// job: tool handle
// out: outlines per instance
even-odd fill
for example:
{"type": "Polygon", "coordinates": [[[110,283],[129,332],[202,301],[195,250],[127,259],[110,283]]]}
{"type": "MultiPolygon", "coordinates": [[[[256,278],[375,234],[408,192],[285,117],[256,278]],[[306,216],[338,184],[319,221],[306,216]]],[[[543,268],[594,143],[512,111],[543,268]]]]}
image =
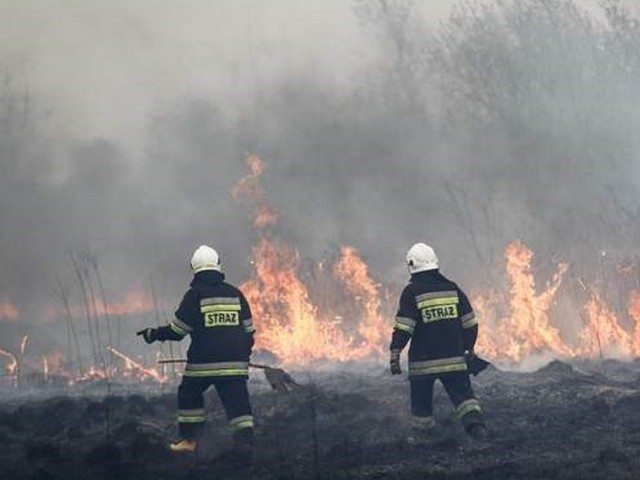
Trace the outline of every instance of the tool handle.
{"type": "Polygon", "coordinates": [[[183,358],[171,358],[167,359],[161,359],[157,360],[157,363],[159,364],[163,364],[182,363],[186,363],[187,360],[183,358]]]}

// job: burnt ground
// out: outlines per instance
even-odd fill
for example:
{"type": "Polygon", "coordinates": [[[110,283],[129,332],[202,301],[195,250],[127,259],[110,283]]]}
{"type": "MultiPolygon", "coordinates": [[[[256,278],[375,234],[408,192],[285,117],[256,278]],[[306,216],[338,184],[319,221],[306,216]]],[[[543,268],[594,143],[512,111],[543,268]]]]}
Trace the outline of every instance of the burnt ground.
{"type": "Polygon", "coordinates": [[[77,386],[71,388],[3,389],[0,404],[0,479],[34,479],[236,479],[427,479],[638,479],[640,470],[640,361],[623,363],[618,361],[563,363],[555,361],[533,373],[504,372],[492,368],[473,380],[476,392],[484,407],[491,434],[490,441],[478,444],[465,436],[460,425],[452,418],[452,409],[442,388],[438,387],[435,396],[437,430],[430,438],[416,442],[409,441],[408,381],[387,375],[373,367],[346,365],[332,373],[294,373],[301,386],[287,396],[270,391],[258,372],[250,384],[257,425],[253,463],[243,467],[218,458],[230,441],[221,407],[214,393],[207,393],[209,417],[206,433],[200,443],[198,456],[173,457],[165,446],[175,433],[173,423],[175,404],[174,387],[109,385],[110,395],[105,395],[105,384],[77,386]]]}

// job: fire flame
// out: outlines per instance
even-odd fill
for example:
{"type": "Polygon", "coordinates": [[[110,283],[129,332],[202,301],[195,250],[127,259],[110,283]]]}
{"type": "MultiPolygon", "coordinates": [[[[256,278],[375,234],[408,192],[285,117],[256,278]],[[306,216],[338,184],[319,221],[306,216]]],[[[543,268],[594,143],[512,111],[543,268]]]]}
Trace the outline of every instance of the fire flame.
{"type": "MultiPolygon", "coordinates": [[[[266,166],[257,156],[251,155],[247,160],[250,172],[232,190],[234,198],[251,206],[253,223],[258,232],[259,239],[253,250],[254,264],[254,275],[241,286],[253,310],[252,315],[259,320],[257,347],[272,351],[283,364],[302,363],[317,360],[342,361],[360,359],[383,352],[391,327],[379,314],[379,289],[370,278],[366,266],[353,247],[343,247],[341,258],[333,269],[333,279],[346,285],[346,291],[352,295],[356,305],[356,319],[348,319],[357,325],[355,331],[343,322],[340,305],[323,304],[321,309],[312,299],[308,288],[299,276],[300,259],[298,252],[273,235],[267,228],[277,225],[278,215],[267,202],[259,180],[266,166]]],[[[319,276],[325,274],[321,263],[314,273],[319,276]]]]}
{"type": "Polygon", "coordinates": [[[12,362],[5,366],[6,373],[8,376],[12,376],[16,375],[17,371],[18,363],[16,356],[10,352],[0,348],[0,355],[7,357],[12,362]]]}
{"type": "MultiPolygon", "coordinates": [[[[97,316],[116,316],[120,315],[127,316],[137,315],[152,312],[157,307],[154,303],[152,295],[148,292],[140,290],[134,290],[126,293],[124,299],[119,301],[103,303],[102,301],[93,301],[90,297],[85,300],[90,309],[91,314],[97,316]]],[[[46,310],[45,315],[48,319],[54,320],[68,313],[61,308],[57,307],[51,307],[46,310]]],[[[69,312],[73,318],[80,318],[86,315],[86,311],[85,306],[79,305],[70,305],[69,312]]]]}
{"type": "Polygon", "coordinates": [[[631,339],[633,355],[637,357],[640,356],[640,291],[632,291],[629,301],[628,306],[628,313],[635,323],[634,328],[634,332],[631,339]]]}
{"type": "MultiPolygon", "coordinates": [[[[510,363],[521,362],[530,355],[545,353],[561,358],[576,357],[608,357],[627,358],[633,355],[640,355],[640,292],[631,292],[627,312],[636,324],[632,332],[622,327],[619,317],[598,292],[589,289],[581,278],[577,280],[583,291],[589,292],[589,298],[576,316],[583,324],[574,344],[565,340],[559,328],[553,325],[551,320],[552,308],[564,275],[568,268],[567,263],[560,263],[555,273],[542,293],[537,294],[531,267],[533,252],[521,242],[512,242],[505,251],[506,269],[510,285],[509,296],[505,298],[495,292],[473,295],[472,303],[481,322],[478,350],[494,360],[510,363]],[[508,305],[508,313],[502,316],[498,313],[500,308],[508,305]]],[[[571,321],[565,320],[562,325],[567,329],[571,321]]]]}
{"type": "Polygon", "coordinates": [[[356,301],[361,308],[361,315],[362,321],[359,325],[358,330],[363,340],[363,347],[365,351],[361,352],[362,357],[372,354],[383,354],[385,345],[388,341],[390,325],[388,319],[384,319],[380,313],[381,308],[380,299],[380,289],[369,277],[367,265],[363,262],[355,248],[346,245],[341,251],[341,259],[334,267],[334,273],[354,296],[356,301]]]}
{"type": "Polygon", "coordinates": [[[491,319],[492,312],[482,309],[491,308],[499,297],[493,295],[487,298],[475,297],[473,303],[478,311],[480,320],[489,319],[490,329],[483,328],[478,350],[490,352],[491,356],[512,361],[519,361],[526,356],[546,351],[550,351],[562,357],[570,356],[574,353],[561,337],[558,329],[550,324],[549,311],[563,277],[568,267],[567,263],[560,263],[552,279],[548,282],[545,290],[538,294],[530,264],[534,253],[522,242],[517,241],[509,244],[505,250],[506,269],[510,284],[508,303],[510,312],[499,320],[491,319]]]}
{"type": "Polygon", "coordinates": [[[117,357],[124,361],[124,372],[133,374],[140,380],[151,379],[164,384],[167,380],[166,376],[158,372],[156,368],[149,368],[134,360],[130,357],[112,347],[108,347],[108,350],[117,357]]]}
{"type": "Polygon", "coordinates": [[[278,220],[278,215],[272,207],[267,203],[265,194],[259,182],[261,176],[264,171],[266,166],[262,160],[256,155],[249,155],[247,159],[247,163],[250,173],[241,179],[232,190],[233,197],[238,201],[242,201],[246,200],[248,204],[252,209],[253,217],[253,224],[257,229],[262,230],[269,226],[275,225],[278,220]]]}

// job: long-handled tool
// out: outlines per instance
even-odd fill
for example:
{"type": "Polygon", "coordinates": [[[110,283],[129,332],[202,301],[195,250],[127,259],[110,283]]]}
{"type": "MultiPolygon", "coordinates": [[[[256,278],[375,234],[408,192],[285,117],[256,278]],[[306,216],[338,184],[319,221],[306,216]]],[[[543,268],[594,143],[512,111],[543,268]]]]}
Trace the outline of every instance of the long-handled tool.
{"type": "MultiPolygon", "coordinates": [[[[255,368],[263,370],[266,379],[272,388],[280,393],[287,393],[295,386],[299,385],[287,372],[280,368],[276,368],[261,364],[249,363],[249,367],[255,368]]],[[[159,364],[186,363],[187,360],[183,358],[169,358],[167,359],[161,359],[156,362],[159,364]]]]}

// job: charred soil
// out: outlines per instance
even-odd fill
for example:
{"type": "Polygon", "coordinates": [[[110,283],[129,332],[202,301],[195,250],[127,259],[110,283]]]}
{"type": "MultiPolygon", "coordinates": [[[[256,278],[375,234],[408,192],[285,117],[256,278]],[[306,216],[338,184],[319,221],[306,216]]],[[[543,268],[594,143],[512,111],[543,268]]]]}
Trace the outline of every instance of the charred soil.
{"type": "Polygon", "coordinates": [[[50,387],[27,393],[5,389],[0,407],[0,478],[13,479],[201,479],[210,478],[311,479],[459,479],[635,479],[640,468],[640,362],[578,362],[570,364],[555,361],[533,373],[514,373],[490,368],[472,382],[484,408],[490,432],[489,441],[479,443],[467,437],[452,414],[452,408],[442,388],[436,388],[434,407],[437,427],[428,438],[413,438],[409,427],[408,384],[405,379],[346,365],[334,372],[314,373],[295,372],[301,385],[286,396],[273,392],[259,378],[250,382],[256,424],[256,442],[251,462],[239,462],[224,455],[230,440],[223,411],[213,391],[207,393],[208,423],[195,455],[175,457],[166,448],[174,433],[175,389],[165,386],[163,391],[143,386],[112,388],[107,396],[99,388],[58,390],[50,387]]]}

